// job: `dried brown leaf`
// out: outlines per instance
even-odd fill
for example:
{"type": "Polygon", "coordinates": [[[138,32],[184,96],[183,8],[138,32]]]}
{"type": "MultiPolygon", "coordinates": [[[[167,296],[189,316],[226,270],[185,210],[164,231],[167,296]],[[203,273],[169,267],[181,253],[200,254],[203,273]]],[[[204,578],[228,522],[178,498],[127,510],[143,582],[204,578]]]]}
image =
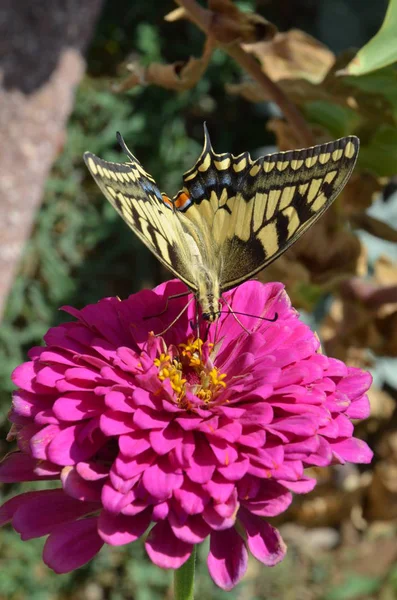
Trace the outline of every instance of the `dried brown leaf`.
{"type": "MultiPolygon", "coordinates": [[[[366,172],[354,172],[339,197],[338,203],[346,216],[349,216],[350,220],[354,225],[360,221],[362,212],[372,205],[375,194],[383,188],[378,178],[371,174],[366,172]]],[[[361,227],[358,223],[356,227],[361,227]]]]}
{"type": "Polygon", "coordinates": [[[269,99],[265,92],[264,88],[255,81],[251,80],[246,80],[242,82],[237,84],[232,84],[226,83],[225,88],[226,92],[232,95],[241,95],[245,99],[250,102],[256,103],[265,101],[269,99]]]}
{"type": "Polygon", "coordinates": [[[153,63],[148,66],[145,73],[145,79],[146,83],[154,84],[162,88],[181,91],[190,89],[196,85],[205,71],[207,64],[201,59],[190,57],[188,61],[180,61],[170,64],[153,63]]]}
{"type": "Polygon", "coordinates": [[[397,263],[393,261],[389,258],[385,256],[381,256],[375,261],[374,268],[374,275],[376,282],[382,285],[388,286],[397,284],[397,263]]]}
{"type": "MultiPolygon", "coordinates": [[[[310,101],[321,100],[325,101],[330,100],[330,96],[328,92],[321,87],[310,82],[304,79],[284,79],[277,82],[281,89],[295,104],[302,105],[310,101]]],[[[255,81],[251,80],[247,80],[237,84],[226,84],[225,88],[227,92],[233,95],[240,95],[249,101],[254,102],[261,102],[271,100],[271,95],[261,86],[255,81]]]]}
{"type": "Polygon", "coordinates": [[[211,34],[221,43],[228,44],[235,42],[254,43],[266,40],[271,40],[275,35],[277,31],[276,26],[265,19],[262,16],[255,13],[243,12],[230,0],[208,0],[208,7],[212,12],[211,34]]]}
{"type": "Polygon", "coordinates": [[[311,273],[311,280],[315,283],[325,285],[330,292],[336,283],[350,274],[356,274],[358,261],[361,253],[361,243],[353,233],[344,229],[337,227],[338,219],[335,208],[331,208],[326,215],[299,240],[292,249],[295,254],[311,273]]]}
{"type": "Polygon", "coordinates": [[[213,49],[213,42],[209,37],[206,42],[202,58],[191,57],[186,61],[179,61],[170,64],[156,63],[152,63],[145,68],[135,63],[127,65],[132,74],[118,85],[114,86],[114,90],[118,92],[125,91],[131,89],[137,85],[145,85],[152,84],[167,89],[182,91],[190,89],[196,85],[203,75],[211,58],[213,49]]]}
{"type": "Polygon", "coordinates": [[[370,413],[371,419],[382,420],[389,420],[391,417],[395,409],[395,402],[391,396],[386,392],[380,389],[373,384],[367,394],[370,402],[370,413]]]}
{"type": "Polygon", "coordinates": [[[272,80],[277,81],[288,79],[305,79],[315,84],[322,81],[335,61],[334,54],[325,46],[304,32],[297,29],[293,29],[285,33],[279,33],[269,42],[261,42],[244,45],[245,49],[255,55],[261,63],[263,69],[272,80]]]}
{"type": "Polygon", "coordinates": [[[373,481],[368,494],[368,503],[366,513],[366,518],[373,520],[389,520],[397,517],[397,465],[394,458],[387,460],[381,462],[374,468],[373,481]]]}
{"type": "MultiPolygon", "coordinates": [[[[278,148],[282,151],[293,150],[302,146],[300,141],[296,135],[294,130],[289,123],[282,119],[278,118],[272,118],[267,123],[267,129],[271,131],[275,134],[278,148]]],[[[321,143],[329,141],[329,133],[319,126],[312,126],[311,131],[316,143],[321,143]]]]}

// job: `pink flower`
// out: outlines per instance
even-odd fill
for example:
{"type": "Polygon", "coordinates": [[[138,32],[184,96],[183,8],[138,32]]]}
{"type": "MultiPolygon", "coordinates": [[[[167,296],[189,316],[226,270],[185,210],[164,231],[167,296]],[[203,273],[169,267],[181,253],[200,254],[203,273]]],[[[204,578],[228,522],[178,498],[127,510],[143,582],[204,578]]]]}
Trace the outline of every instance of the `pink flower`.
{"type": "MultiPolygon", "coordinates": [[[[8,455],[0,466],[0,481],[7,482],[60,479],[61,488],[24,493],[6,502],[0,510],[1,523],[10,521],[23,540],[48,535],[43,554],[45,563],[60,574],[86,564],[104,544],[119,545],[134,542],[153,525],[144,545],[152,562],[163,568],[178,569],[190,556],[193,546],[210,536],[209,571],[216,584],[229,591],[241,578],[247,568],[248,549],[262,563],[271,567],[284,558],[285,546],[277,530],[265,520],[285,511],[291,501],[291,492],[306,493],[315,487],[315,480],[305,476],[304,467],[349,462],[368,463],[373,455],[365,443],[353,437],[352,419],[367,418],[369,410],[366,394],[371,382],[370,375],[319,353],[319,341],[291,307],[281,284],[246,283],[224,295],[235,311],[259,316],[238,316],[249,335],[227,310],[211,328],[205,341],[192,335],[193,305],[159,338],[148,332],[162,333],[186,304],[186,298],[171,299],[165,312],[166,298],[185,289],[179,281],[168,282],[152,290],[145,290],[123,301],[111,297],[81,310],[64,309],[78,320],[53,328],[45,336],[46,347],[32,348],[29,361],[19,366],[12,375],[17,388],[9,418],[13,423],[9,438],[16,437],[19,450],[8,455]]],[[[201,326],[204,340],[208,324],[201,326]]]]}

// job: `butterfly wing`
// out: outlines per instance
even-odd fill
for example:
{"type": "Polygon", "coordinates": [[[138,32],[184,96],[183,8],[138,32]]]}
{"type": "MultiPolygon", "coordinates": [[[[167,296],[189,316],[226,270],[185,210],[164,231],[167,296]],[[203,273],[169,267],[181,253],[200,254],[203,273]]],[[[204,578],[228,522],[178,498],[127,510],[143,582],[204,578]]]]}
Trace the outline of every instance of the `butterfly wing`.
{"type": "Polygon", "coordinates": [[[195,283],[191,273],[192,255],[192,244],[187,243],[189,239],[183,230],[179,216],[166,196],[162,195],[151,175],[145,171],[137,159],[129,152],[120,136],[120,141],[124,150],[129,155],[129,162],[124,164],[107,162],[88,152],[84,153],[84,159],[91,174],[105,196],[128,225],[140,239],[158,259],[161,263],[193,290],[195,290],[195,283]]]}
{"type": "Polygon", "coordinates": [[[343,188],[350,176],[357,158],[360,141],[354,136],[342,138],[336,141],[301,150],[271,154],[253,161],[247,152],[235,157],[230,154],[214,154],[206,131],[206,139],[203,151],[195,166],[184,175],[184,192],[192,201],[186,205],[185,213],[200,229],[205,228],[202,222],[206,223],[208,232],[204,241],[209,254],[218,255],[219,278],[222,292],[247,280],[272,262],[291,246],[328,208],[343,188]]]}

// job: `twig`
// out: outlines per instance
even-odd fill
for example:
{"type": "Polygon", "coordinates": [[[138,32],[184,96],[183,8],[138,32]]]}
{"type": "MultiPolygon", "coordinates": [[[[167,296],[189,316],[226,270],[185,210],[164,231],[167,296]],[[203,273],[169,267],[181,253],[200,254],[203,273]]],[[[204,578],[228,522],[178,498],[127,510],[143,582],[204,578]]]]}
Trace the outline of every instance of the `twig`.
{"type": "MultiPolygon", "coordinates": [[[[300,112],[284,93],[277,84],[270,79],[262,70],[258,62],[248,53],[243,49],[240,43],[236,42],[229,44],[225,44],[217,40],[217,44],[243,68],[265,91],[267,95],[277,104],[297,136],[300,140],[301,146],[312,146],[315,142],[311,130],[300,112]]],[[[194,0],[175,0],[177,4],[184,8],[186,17],[197,25],[207,36],[214,36],[213,25],[214,13],[209,10],[202,7],[194,0]]]]}
{"type": "Polygon", "coordinates": [[[350,280],[345,282],[341,287],[342,296],[347,299],[349,298],[353,298],[358,300],[368,308],[373,309],[378,309],[385,304],[393,303],[393,304],[397,303],[397,285],[385,286],[379,286],[363,281],[359,278],[351,278],[350,280]]]}

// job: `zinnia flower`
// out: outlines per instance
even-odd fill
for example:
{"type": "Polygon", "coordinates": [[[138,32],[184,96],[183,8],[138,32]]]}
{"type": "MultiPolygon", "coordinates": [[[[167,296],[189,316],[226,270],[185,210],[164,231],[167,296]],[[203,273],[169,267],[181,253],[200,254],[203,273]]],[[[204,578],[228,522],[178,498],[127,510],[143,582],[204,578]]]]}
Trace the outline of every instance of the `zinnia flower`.
{"type": "Polygon", "coordinates": [[[354,438],[352,420],[368,417],[369,408],[366,394],[371,382],[370,375],[320,353],[318,339],[299,319],[281,284],[246,283],[223,295],[236,312],[257,316],[237,316],[244,327],[227,311],[209,328],[203,323],[201,338],[195,337],[193,305],[161,336],[153,335],[164,331],[186,305],[186,298],[166,300],[171,295],[181,293],[185,287],[175,280],[151,290],[144,290],[123,301],[111,297],[80,310],[65,308],[76,320],[49,330],[45,337],[46,346],[31,349],[30,360],[15,369],[12,379],[17,386],[9,419],[13,422],[9,438],[16,438],[19,450],[8,455],[0,466],[0,481],[7,482],[41,480],[60,480],[60,488],[25,493],[12,498],[0,508],[1,523],[10,521],[23,540],[48,535],[43,554],[44,562],[58,573],[68,572],[90,561],[104,544],[119,545],[133,542],[149,531],[144,545],[151,560],[161,568],[178,569],[189,557],[194,546],[210,536],[208,570],[217,585],[229,591],[242,577],[247,567],[248,550],[265,565],[272,566],[284,558],[285,546],[277,530],[265,520],[285,512],[291,501],[291,492],[308,493],[316,483],[304,473],[304,467],[349,462],[368,463],[373,455],[364,442],[354,438]]]}

